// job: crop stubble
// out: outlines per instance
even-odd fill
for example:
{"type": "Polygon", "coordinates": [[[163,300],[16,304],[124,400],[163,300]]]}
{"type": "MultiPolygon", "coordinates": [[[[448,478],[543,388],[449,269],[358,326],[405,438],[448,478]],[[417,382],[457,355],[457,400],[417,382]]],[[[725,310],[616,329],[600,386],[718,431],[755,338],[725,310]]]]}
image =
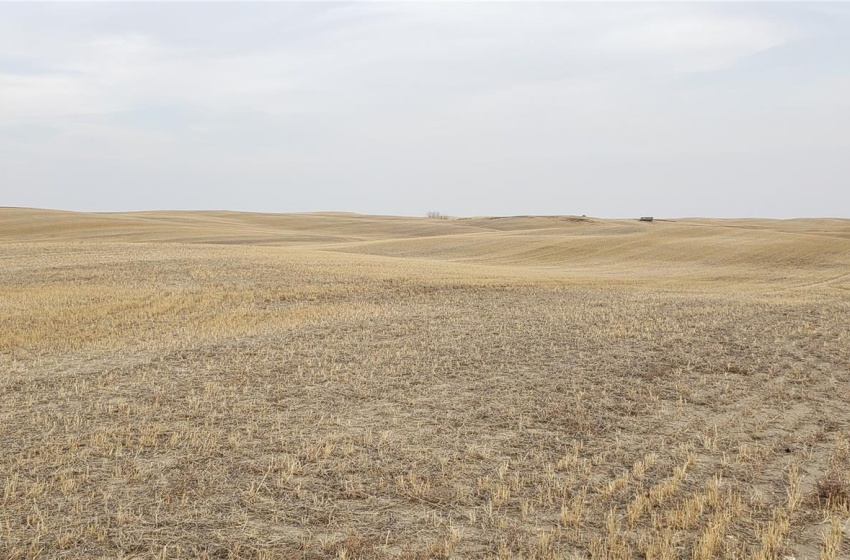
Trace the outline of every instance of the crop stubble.
{"type": "MultiPolygon", "coordinates": [[[[841,277],[850,257],[846,223],[807,224],[806,233],[735,228],[734,235],[754,231],[751,243],[789,234],[813,252],[812,229],[830,233],[829,249],[800,264],[783,252],[752,267],[737,261],[705,264],[685,253],[677,260],[669,244],[687,233],[728,227],[706,222],[678,226],[684,234],[635,231],[637,246],[648,235],[670,239],[621,259],[587,250],[583,227],[599,227],[600,221],[541,231],[532,217],[515,226],[456,234],[463,220],[391,222],[372,240],[351,229],[348,216],[330,241],[224,242],[205,229],[193,233],[214,238],[167,241],[168,225],[159,225],[153,240],[98,236],[84,225],[69,240],[3,232],[0,249],[0,553],[3,557],[312,558],[824,558],[847,558],[850,509],[850,292],[841,277]],[[450,231],[403,236],[407,223],[450,231]],[[465,241],[480,250],[459,258],[465,241]]],[[[728,238],[712,259],[741,246],[738,238],[728,238]]],[[[625,234],[600,231],[614,247],[625,234]]],[[[259,219],[265,236],[278,231],[259,219]]]]}

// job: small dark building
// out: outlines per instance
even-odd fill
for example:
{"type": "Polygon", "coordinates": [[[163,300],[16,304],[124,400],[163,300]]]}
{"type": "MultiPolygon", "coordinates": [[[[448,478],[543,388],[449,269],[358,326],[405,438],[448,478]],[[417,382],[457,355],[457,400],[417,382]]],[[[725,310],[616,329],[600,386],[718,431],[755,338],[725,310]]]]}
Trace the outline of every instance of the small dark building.
{"type": "Polygon", "coordinates": [[[639,221],[647,222],[651,222],[655,219],[651,216],[645,216],[639,218],[639,221]]]}

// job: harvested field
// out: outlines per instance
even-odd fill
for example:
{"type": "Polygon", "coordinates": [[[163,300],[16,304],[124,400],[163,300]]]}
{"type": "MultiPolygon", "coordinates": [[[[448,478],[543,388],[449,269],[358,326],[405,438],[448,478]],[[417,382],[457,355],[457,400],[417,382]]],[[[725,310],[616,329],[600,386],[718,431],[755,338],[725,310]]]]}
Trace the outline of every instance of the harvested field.
{"type": "Polygon", "coordinates": [[[756,558],[850,558],[850,220],[610,220],[553,216],[440,220],[334,214],[271,215],[221,212],[86,214],[0,208],[0,558],[532,558],[677,559],[756,558]]]}

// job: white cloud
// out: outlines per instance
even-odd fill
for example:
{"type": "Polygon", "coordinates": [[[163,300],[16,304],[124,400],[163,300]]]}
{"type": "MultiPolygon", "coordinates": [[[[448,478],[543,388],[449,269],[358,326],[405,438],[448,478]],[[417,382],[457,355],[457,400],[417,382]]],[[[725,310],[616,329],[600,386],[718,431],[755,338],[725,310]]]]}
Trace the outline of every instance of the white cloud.
{"type": "Polygon", "coordinates": [[[681,71],[702,71],[722,69],[731,65],[741,58],[784,44],[793,36],[793,31],[786,26],[748,16],[724,15],[712,13],[701,7],[683,6],[676,10],[665,10],[651,9],[640,12],[635,17],[619,22],[599,35],[593,45],[608,56],[633,61],[649,61],[656,66],[681,71]]]}
{"type": "MultiPolygon", "coordinates": [[[[429,196],[491,204],[470,212],[551,211],[551,203],[576,196],[613,204],[624,185],[650,184],[669,193],[680,188],[692,168],[703,185],[711,182],[710,160],[724,179],[741,163],[731,158],[782,159],[808,141],[833,158],[845,145],[849,93],[837,57],[822,59],[802,87],[798,67],[788,64],[787,51],[806,61],[812,53],[794,50],[801,36],[799,18],[806,16],[809,36],[829,27],[837,38],[850,27],[838,14],[822,19],[801,5],[784,8],[723,5],[471,4],[273,4],[0,6],[0,157],[1,185],[53,185],[52,196],[68,181],[90,185],[105,180],[98,169],[109,169],[120,188],[107,189],[102,208],[122,207],[121,190],[153,178],[216,185],[217,206],[246,207],[238,193],[226,185],[235,177],[256,187],[257,207],[276,209],[264,201],[301,201],[299,209],[329,208],[327,201],[375,201],[376,207],[338,207],[364,211],[409,212],[429,196]],[[297,185],[301,190],[286,195],[262,194],[271,185],[297,185]],[[563,194],[564,184],[590,185],[581,194],[563,194]],[[770,51],[777,60],[753,56],[770,51]]],[[[158,207],[194,199],[188,192],[158,207]]],[[[447,212],[462,212],[447,205],[432,201],[447,212]]],[[[165,189],[159,196],[177,196],[176,189],[165,189]]],[[[810,167],[798,161],[795,173],[810,167]]],[[[134,205],[147,195],[135,192],[134,205]]]]}
{"type": "MultiPolygon", "coordinates": [[[[234,22],[229,46],[198,40],[198,46],[176,44],[151,33],[110,34],[98,29],[55,44],[51,52],[38,45],[39,60],[51,73],[28,76],[0,76],[0,119],[110,112],[144,104],[190,104],[196,108],[217,111],[246,107],[279,115],[321,110],[324,102],[355,101],[368,97],[385,97],[400,89],[414,93],[417,88],[451,94],[497,87],[516,88],[524,83],[581,78],[591,74],[623,72],[624,65],[640,65],[642,72],[723,68],[741,57],[781,44],[789,35],[775,25],[747,17],[721,16],[688,6],[666,11],[657,8],[564,6],[460,5],[355,5],[293,15],[316,33],[314,37],[302,37],[295,43],[269,29],[265,42],[252,36],[257,18],[234,22]],[[246,50],[238,41],[254,45],[246,50]]],[[[299,24],[277,14],[277,24],[294,27],[299,24]]]]}

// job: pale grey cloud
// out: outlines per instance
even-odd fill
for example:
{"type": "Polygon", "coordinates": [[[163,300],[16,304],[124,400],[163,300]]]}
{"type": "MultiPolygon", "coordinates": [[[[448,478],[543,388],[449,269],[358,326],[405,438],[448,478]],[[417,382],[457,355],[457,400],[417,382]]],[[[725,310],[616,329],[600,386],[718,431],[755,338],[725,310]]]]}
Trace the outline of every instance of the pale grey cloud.
{"type": "Polygon", "coordinates": [[[594,4],[387,4],[0,4],[0,204],[105,210],[157,208],[226,208],[275,211],[330,210],[415,214],[434,208],[453,214],[582,213],[601,215],[850,215],[850,195],[847,191],[850,104],[850,10],[840,5],[594,4]]]}

